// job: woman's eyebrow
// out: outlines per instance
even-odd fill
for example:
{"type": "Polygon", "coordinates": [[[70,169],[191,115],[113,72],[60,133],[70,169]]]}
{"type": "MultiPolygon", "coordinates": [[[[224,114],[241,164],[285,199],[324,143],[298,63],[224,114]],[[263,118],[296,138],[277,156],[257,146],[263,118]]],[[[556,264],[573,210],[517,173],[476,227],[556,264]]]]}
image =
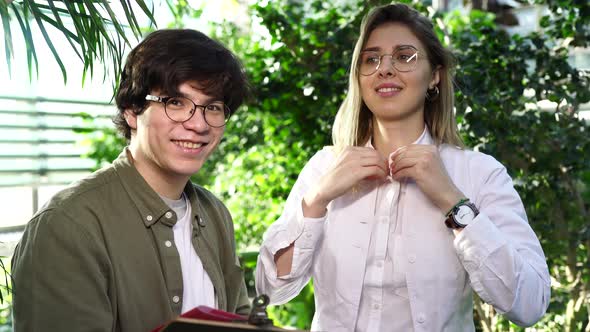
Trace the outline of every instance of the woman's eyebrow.
{"type": "MultiPolygon", "coordinates": [[[[418,48],[413,45],[409,44],[403,44],[399,45],[396,45],[393,49],[393,51],[401,49],[410,47],[416,49],[418,48]]],[[[371,51],[381,51],[382,49],[382,48],[378,46],[373,46],[375,47],[369,47],[362,50],[362,52],[371,51]]]]}
{"type": "Polygon", "coordinates": [[[368,51],[379,51],[382,49],[379,47],[369,47],[371,48],[366,48],[362,50],[363,52],[368,51]]]}

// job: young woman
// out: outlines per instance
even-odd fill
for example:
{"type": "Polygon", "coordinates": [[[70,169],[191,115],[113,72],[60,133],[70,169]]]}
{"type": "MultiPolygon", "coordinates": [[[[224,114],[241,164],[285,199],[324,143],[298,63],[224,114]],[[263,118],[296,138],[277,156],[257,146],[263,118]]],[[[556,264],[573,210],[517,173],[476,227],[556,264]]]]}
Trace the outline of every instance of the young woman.
{"type": "Polygon", "coordinates": [[[544,255],[537,238],[528,223],[524,207],[505,168],[491,156],[462,148],[453,113],[453,92],[450,55],[437,38],[428,19],[409,7],[399,4],[375,8],[363,20],[350,71],[349,92],[338,112],[333,128],[333,146],[322,149],[305,166],[291,192],[282,215],[266,232],[258,260],[256,284],[258,292],[268,294],[274,304],[284,303],[295,297],[312,277],[314,281],[316,309],[312,331],[474,331],[472,295],[473,291],[516,324],[527,326],[536,323],[546,311],[550,295],[550,280],[544,255]]]}

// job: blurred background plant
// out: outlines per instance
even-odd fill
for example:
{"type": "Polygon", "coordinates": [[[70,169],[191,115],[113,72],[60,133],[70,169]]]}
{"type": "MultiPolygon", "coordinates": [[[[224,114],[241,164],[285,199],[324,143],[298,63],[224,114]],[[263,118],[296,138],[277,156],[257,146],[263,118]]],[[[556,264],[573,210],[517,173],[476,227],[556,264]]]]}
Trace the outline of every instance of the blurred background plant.
{"type": "MultiPolygon", "coordinates": [[[[153,9],[148,6],[144,0],[120,0],[120,6],[123,10],[124,16],[117,16],[110,1],[106,0],[78,1],[64,1],[6,0],[0,2],[0,16],[4,32],[5,55],[9,70],[14,56],[13,43],[13,32],[11,28],[10,21],[14,19],[18,21],[22,38],[25,42],[27,61],[30,77],[39,72],[39,65],[40,61],[37,52],[36,42],[33,36],[33,29],[40,29],[44,40],[61,70],[64,84],[67,80],[67,69],[54,42],[54,37],[48,32],[53,29],[57,30],[68,42],[80,60],[84,64],[83,75],[92,74],[94,66],[103,66],[107,69],[113,70],[112,77],[118,78],[122,66],[125,47],[131,45],[130,35],[136,39],[140,38],[142,28],[138,22],[138,15],[133,8],[137,8],[153,22],[153,9]],[[70,22],[74,24],[64,24],[65,20],[70,22]]],[[[112,86],[116,87],[117,78],[112,86]]]]}
{"type": "MultiPolygon", "coordinates": [[[[589,74],[575,68],[567,60],[573,47],[588,47],[590,32],[590,3],[578,0],[520,1],[521,5],[544,9],[545,15],[540,21],[540,29],[522,34],[508,32],[515,18],[504,7],[483,6],[481,1],[471,1],[470,11],[438,11],[421,2],[406,1],[433,19],[440,38],[456,55],[457,116],[462,136],[469,147],[495,156],[506,165],[525,204],[531,225],[541,240],[552,275],[552,300],[547,315],[533,328],[545,331],[590,331],[590,230],[588,212],[590,197],[590,155],[589,124],[579,115],[580,105],[590,102],[589,74]]],[[[345,94],[352,49],[357,36],[361,18],[372,5],[383,4],[387,1],[341,1],[331,3],[319,0],[279,0],[251,3],[246,6],[248,20],[239,24],[222,21],[211,23],[208,33],[222,41],[242,59],[255,90],[254,95],[230,120],[224,140],[212,158],[192,180],[218,193],[234,216],[237,242],[247,274],[248,285],[253,293],[253,276],[258,248],[265,230],[280,214],[284,202],[303,165],[318,150],[330,143],[332,120],[345,94]]],[[[271,315],[280,325],[309,329],[314,309],[312,283],[288,304],[268,308],[271,315]]],[[[88,133],[87,139],[91,145],[90,157],[100,166],[116,157],[125,143],[110,127],[88,133]]],[[[503,318],[490,307],[475,299],[475,317],[478,331],[524,331],[503,318]]],[[[185,1],[170,1],[168,6],[174,16],[172,27],[187,26],[186,21],[204,14],[202,8],[193,8],[185,1]]]]}

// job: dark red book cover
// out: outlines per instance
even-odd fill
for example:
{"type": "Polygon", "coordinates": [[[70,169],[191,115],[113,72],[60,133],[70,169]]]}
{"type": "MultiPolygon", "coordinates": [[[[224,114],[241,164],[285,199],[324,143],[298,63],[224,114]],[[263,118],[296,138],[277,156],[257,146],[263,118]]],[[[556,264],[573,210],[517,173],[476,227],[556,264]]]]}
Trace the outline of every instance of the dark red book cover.
{"type": "MultiPolygon", "coordinates": [[[[247,317],[224,311],[205,306],[199,306],[195,308],[179,316],[179,317],[184,318],[202,320],[206,321],[227,322],[236,322],[247,323],[248,319],[247,317]]],[[[152,332],[159,332],[163,330],[168,324],[164,324],[151,331],[152,332]]]]}

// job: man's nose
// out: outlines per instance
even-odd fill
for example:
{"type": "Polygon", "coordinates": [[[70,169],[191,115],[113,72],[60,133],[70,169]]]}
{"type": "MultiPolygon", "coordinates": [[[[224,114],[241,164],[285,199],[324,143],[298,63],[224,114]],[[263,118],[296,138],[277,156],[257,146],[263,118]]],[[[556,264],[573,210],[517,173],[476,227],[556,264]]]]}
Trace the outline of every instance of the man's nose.
{"type": "Polygon", "coordinates": [[[183,124],[186,129],[193,130],[199,132],[201,132],[209,130],[210,126],[209,125],[206,121],[204,115],[203,109],[200,107],[196,107],[194,111],[194,113],[191,118],[183,123],[183,124]]]}

